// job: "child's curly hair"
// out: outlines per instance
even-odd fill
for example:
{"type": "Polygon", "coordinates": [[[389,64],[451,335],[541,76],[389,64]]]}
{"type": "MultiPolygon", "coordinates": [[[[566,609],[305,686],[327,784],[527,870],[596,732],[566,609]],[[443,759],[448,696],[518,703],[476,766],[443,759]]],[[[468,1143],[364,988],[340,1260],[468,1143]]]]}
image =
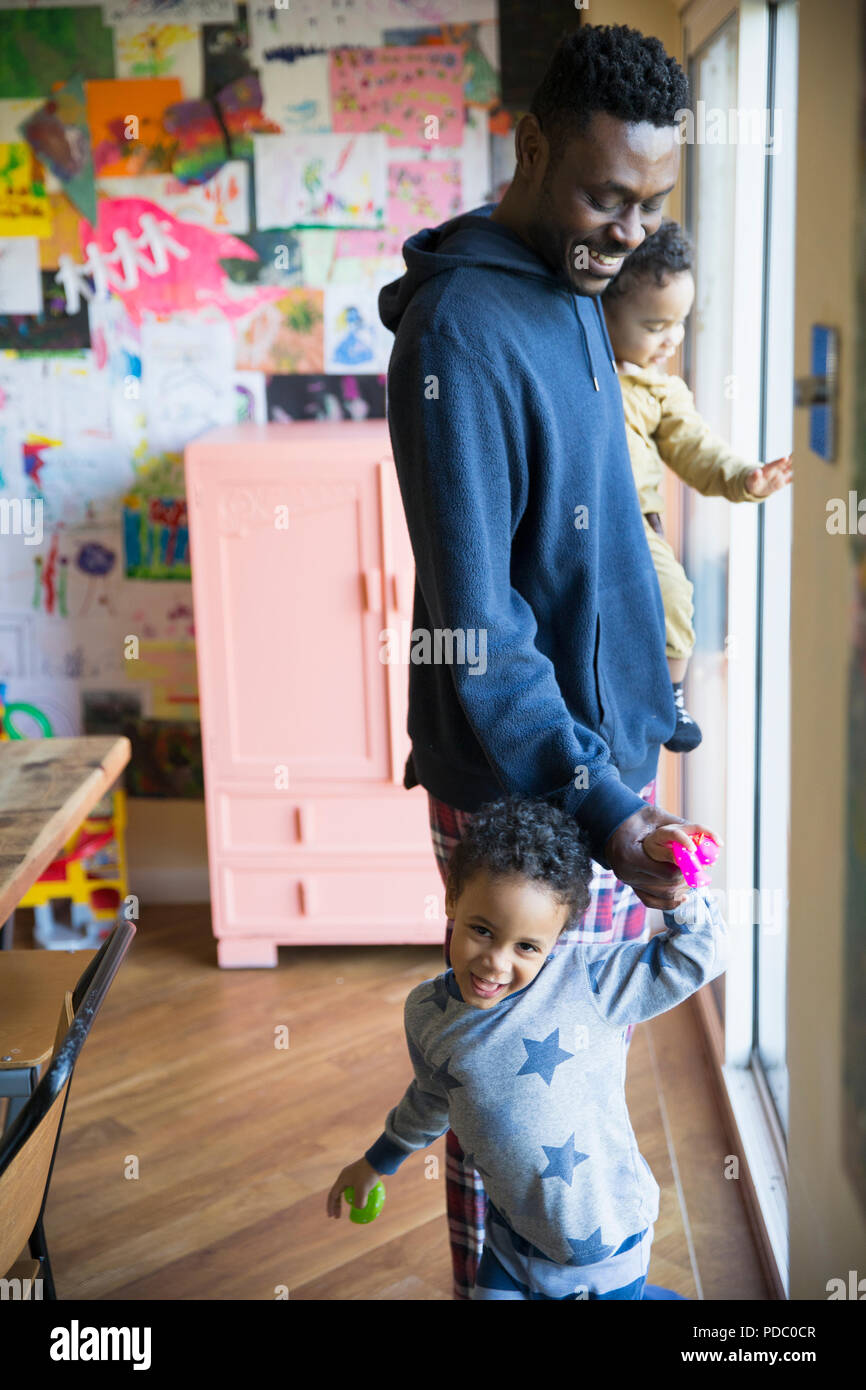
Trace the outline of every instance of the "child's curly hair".
{"type": "Polygon", "coordinates": [[[655,233],[645,239],[637,249],[626,257],[619,273],[604,289],[604,301],[608,302],[630,291],[637,281],[652,276],[658,286],[663,286],[670,275],[691,270],[693,266],[694,248],[691,239],[679,223],[671,219],[665,219],[655,233]]]}
{"type": "Polygon", "coordinates": [[[538,798],[510,796],[481,807],[472,817],[463,836],[454,849],[448,866],[446,896],[455,903],[474,873],[485,869],[494,877],[519,877],[545,886],[560,903],[570,908],[567,924],[585,912],[590,903],[589,883],[592,876],[592,863],[586,838],[573,819],[553,805],[538,798]]]}

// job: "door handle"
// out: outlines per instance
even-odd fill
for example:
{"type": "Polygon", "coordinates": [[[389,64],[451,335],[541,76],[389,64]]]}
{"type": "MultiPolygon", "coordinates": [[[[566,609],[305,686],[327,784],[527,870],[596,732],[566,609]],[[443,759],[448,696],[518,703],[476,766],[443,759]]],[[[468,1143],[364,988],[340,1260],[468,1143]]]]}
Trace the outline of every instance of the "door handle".
{"type": "Polygon", "coordinates": [[[811,348],[811,375],[794,380],[794,406],[808,408],[810,412],[809,433],[809,448],[830,463],[836,460],[839,333],[835,328],[821,325],[812,325],[811,348]]]}

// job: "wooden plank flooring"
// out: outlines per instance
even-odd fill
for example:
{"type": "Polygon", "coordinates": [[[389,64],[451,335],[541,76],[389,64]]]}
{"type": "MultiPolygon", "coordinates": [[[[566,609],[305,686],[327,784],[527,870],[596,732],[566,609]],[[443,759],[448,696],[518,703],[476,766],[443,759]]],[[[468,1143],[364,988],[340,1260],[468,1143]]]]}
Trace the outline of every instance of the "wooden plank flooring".
{"type": "MultiPolygon", "coordinates": [[[[46,1232],[61,1300],[273,1300],[284,1286],[291,1300],[451,1300],[450,1262],[444,1206],[444,1140],[410,1159],[387,1181],[386,1211],[368,1228],[325,1217],[324,1197],[341,1167],[368,1148],[411,1077],[402,1031],[402,1002],[413,985],[443,969],[441,951],[417,947],[284,948],[277,970],[219,971],[206,906],[150,908],[86,1043],[74,1076],[46,1214],[46,1232]],[[274,1046],[283,1025],[289,1028],[289,1048],[274,1046]]],[[[736,1182],[723,1178],[728,1146],[720,1124],[695,1013],[688,1005],[636,1030],[629,1059],[628,1100],[638,1142],[663,1191],[649,1278],[695,1299],[769,1299],[736,1182]]],[[[16,949],[29,947],[29,912],[16,916],[16,949]]]]}

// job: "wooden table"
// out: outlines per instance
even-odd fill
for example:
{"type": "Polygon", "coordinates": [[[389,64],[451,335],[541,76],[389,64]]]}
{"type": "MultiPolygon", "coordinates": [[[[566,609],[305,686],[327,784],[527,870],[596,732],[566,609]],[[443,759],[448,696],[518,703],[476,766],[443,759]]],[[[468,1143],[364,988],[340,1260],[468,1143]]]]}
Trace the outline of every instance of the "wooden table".
{"type": "MultiPolygon", "coordinates": [[[[128,738],[112,736],[81,737],[0,741],[0,925],[12,915],[17,904],[102,797],[113,786],[132,754],[128,738]]],[[[52,1055],[60,1008],[66,990],[71,990],[93,956],[95,951],[0,951],[0,1071],[3,1075],[1,1095],[9,1097],[6,1125],[10,1125],[38,1081],[38,1068],[52,1055]]]]}
{"type": "Polygon", "coordinates": [[[111,788],[130,759],[132,746],[127,738],[112,735],[0,741],[0,924],[4,921],[100,799],[111,788]]]}

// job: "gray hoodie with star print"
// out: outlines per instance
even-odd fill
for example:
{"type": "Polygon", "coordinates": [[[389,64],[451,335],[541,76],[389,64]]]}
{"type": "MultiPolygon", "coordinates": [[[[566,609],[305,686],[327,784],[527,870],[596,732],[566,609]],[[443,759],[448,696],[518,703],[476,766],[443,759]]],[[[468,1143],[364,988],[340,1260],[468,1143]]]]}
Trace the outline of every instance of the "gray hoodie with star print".
{"type": "Polygon", "coordinates": [[[407,998],[404,1015],[408,1050],[416,1073],[401,1101],[388,1115],[384,1132],[364,1156],[379,1174],[393,1174],[411,1152],[427,1147],[451,1127],[470,1164],[480,1173],[487,1195],[514,1231],[542,1255],[558,1264],[589,1265],[616,1251],[622,1242],[656,1221],[660,1189],[637,1146],[625,1103],[626,1027],[653,1018],[678,1004],[724,970],[728,934],[714,898],[705,892],[693,892],[675,911],[664,913],[665,930],[646,942],[587,944],[567,931],[530,985],[485,1009],[464,1002],[452,970],[414,988],[407,998]]]}

